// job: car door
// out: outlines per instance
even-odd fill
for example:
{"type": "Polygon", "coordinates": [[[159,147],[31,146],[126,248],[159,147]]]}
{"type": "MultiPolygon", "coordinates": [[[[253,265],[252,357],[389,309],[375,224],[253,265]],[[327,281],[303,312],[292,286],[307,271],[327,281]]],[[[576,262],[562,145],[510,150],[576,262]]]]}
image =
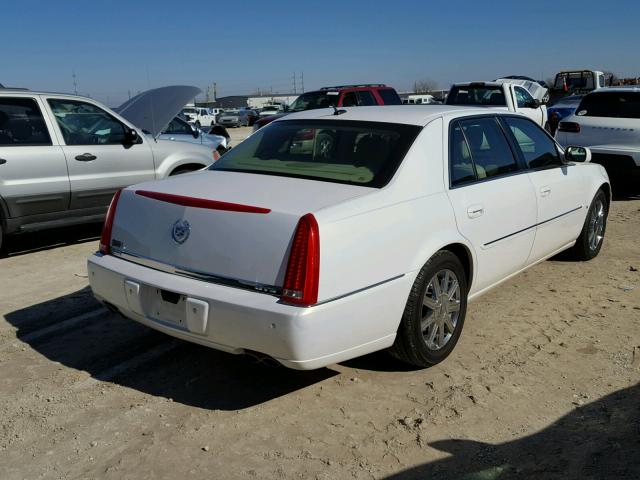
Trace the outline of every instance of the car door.
{"type": "Polygon", "coordinates": [[[9,217],[20,217],[66,211],[69,206],[70,188],[64,152],[51,128],[51,120],[43,115],[42,105],[38,96],[21,96],[9,97],[1,96],[0,101],[0,196],[4,201],[8,211],[3,213],[9,217]]]}
{"type": "Polygon", "coordinates": [[[581,230],[586,213],[583,194],[586,190],[586,179],[581,175],[579,166],[564,163],[556,144],[544,130],[528,119],[514,116],[506,116],[501,119],[509,132],[517,152],[529,169],[528,175],[534,186],[537,199],[537,218],[536,237],[528,262],[534,262],[552,254],[576,239],[581,230]]]}
{"type": "Polygon", "coordinates": [[[543,126],[543,109],[538,105],[535,109],[532,105],[536,104],[534,99],[527,90],[519,86],[514,86],[514,90],[518,111],[519,112],[525,115],[539,125],[543,126]]]}
{"type": "Polygon", "coordinates": [[[86,101],[67,98],[49,98],[46,102],[57,124],[60,135],[64,140],[63,149],[66,157],[71,191],[70,209],[106,208],[116,190],[123,187],[155,178],[153,155],[147,137],[139,134],[138,143],[130,143],[126,141],[126,131],[130,128],[100,107],[86,101]]]}
{"type": "Polygon", "coordinates": [[[477,262],[477,274],[471,293],[476,293],[497,283],[524,267],[534,242],[537,209],[534,189],[525,169],[518,159],[508,141],[502,126],[494,116],[465,117],[450,124],[449,147],[449,176],[450,186],[448,193],[454,212],[459,231],[474,246],[477,262]]]}

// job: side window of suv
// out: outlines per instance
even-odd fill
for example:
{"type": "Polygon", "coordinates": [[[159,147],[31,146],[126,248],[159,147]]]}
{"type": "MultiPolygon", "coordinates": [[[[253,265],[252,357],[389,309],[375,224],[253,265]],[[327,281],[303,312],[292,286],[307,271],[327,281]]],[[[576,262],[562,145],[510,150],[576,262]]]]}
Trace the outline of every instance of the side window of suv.
{"type": "Polygon", "coordinates": [[[348,92],[344,94],[342,101],[342,106],[344,107],[348,107],[357,106],[357,100],[356,93],[354,92],[348,92]]]}
{"type": "Polygon", "coordinates": [[[58,99],[49,99],[48,101],[67,145],[79,145],[122,144],[125,139],[125,126],[106,112],[95,105],[76,100],[58,99]]]}
{"type": "Polygon", "coordinates": [[[457,123],[460,132],[456,132],[456,124],[453,125],[451,140],[450,176],[452,185],[457,185],[468,182],[474,179],[478,180],[505,175],[517,171],[519,167],[501,127],[495,118],[491,117],[476,118],[461,120],[457,123]]]}
{"type": "Polygon", "coordinates": [[[359,100],[358,104],[361,106],[369,106],[376,105],[376,101],[374,96],[373,95],[370,91],[359,91],[358,94],[359,100]]]}
{"type": "Polygon", "coordinates": [[[533,169],[554,167],[562,165],[562,163],[555,144],[538,125],[525,118],[505,117],[504,120],[509,127],[522,154],[528,166],[533,169]]]}
{"type": "Polygon", "coordinates": [[[50,136],[39,107],[34,98],[0,98],[0,146],[33,146],[50,145],[52,144],[50,136]]]}

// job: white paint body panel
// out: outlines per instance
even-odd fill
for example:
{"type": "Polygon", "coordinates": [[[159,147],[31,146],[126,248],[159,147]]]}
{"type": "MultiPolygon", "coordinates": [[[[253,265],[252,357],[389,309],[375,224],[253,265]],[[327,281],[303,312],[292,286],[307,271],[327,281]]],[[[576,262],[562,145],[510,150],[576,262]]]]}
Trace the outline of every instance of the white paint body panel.
{"type": "MultiPolygon", "coordinates": [[[[449,121],[468,115],[495,114],[496,110],[434,106],[360,107],[348,110],[337,119],[408,123],[423,127],[391,181],[380,189],[282,177],[210,170],[125,189],[116,212],[113,237],[125,243],[125,251],[212,274],[281,287],[296,223],[303,214],[312,213],[318,221],[320,241],[320,279],[318,304],[307,308],[283,304],[276,296],[179,276],[111,256],[93,255],[89,260],[89,278],[95,295],[132,319],[175,336],[233,353],[252,350],[271,355],[286,366],[303,369],[316,368],[391,346],[411,288],[419,270],[432,255],[447,245],[457,244],[470,252],[472,276],[469,297],[477,296],[537,261],[531,255],[538,243],[536,224],[541,216],[535,186],[538,181],[563,185],[560,176],[533,181],[526,172],[455,189],[449,189],[448,157],[449,121]],[[200,316],[194,328],[185,323],[173,324],[153,309],[155,291],[162,288],[208,305],[206,323],[200,316]],[[268,214],[213,211],[169,204],[135,195],[137,189],[223,201],[272,209],[268,214]],[[190,240],[179,247],[170,238],[171,225],[182,217],[192,224],[190,240]],[[481,203],[485,214],[472,219],[467,216],[468,207],[481,203]],[[133,299],[125,288],[126,282],[134,282],[133,299]]],[[[577,182],[568,197],[586,206],[607,178],[601,167],[576,164],[575,169],[585,181],[577,182]]],[[[570,239],[540,233],[539,255],[543,258],[571,245],[578,235],[572,228],[557,230],[570,239]]],[[[333,110],[317,110],[289,115],[285,118],[326,118],[333,110]]],[[[577,223],[584,221],[586,210],[581,208],[577,223]]]]}

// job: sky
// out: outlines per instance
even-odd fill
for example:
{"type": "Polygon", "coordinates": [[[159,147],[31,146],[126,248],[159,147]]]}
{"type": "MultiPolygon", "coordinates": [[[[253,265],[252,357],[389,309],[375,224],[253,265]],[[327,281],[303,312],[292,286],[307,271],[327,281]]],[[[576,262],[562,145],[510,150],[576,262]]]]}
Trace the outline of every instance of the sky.
{"type": "Polygon", "coordinates": [[[531,0],[525,2],[393,0],[258,1],[190,2],[133,0],[87,1],[74,0],[46,1],[23,0],[19,2],[3,2],[0,24],[3,39],[0,43],[0,84],[39,90],[73,92],[75,71],[78,91],[115,107],[141,90],[175,84],[195,85],[204,90],[215,82],[218,96],[248,94],[259,90],[286,93],[294,90],[294,72],[298,94],[303,73],[305,91],[329,85],[360,83],[386,83],[401,91],[410,90],[416,81],[429,80],[446,89],[454,81],[491,80],[510,73],[542,79],[552,78],[558,70],[580,68],[611,71],[621,77],[640,76],[640,56],[637,50],[637,26],[640,15],[640,0],[561,1],[531,0]]]}

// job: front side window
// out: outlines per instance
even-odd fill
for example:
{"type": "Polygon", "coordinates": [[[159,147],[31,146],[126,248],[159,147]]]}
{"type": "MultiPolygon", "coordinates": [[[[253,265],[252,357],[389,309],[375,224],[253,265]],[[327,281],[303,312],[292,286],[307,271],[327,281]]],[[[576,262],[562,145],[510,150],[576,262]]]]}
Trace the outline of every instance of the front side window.
{"type": "Polygon", "coordinates": [[[48,101],[67,145],[100,145],[123,144],[126,138],[124,125],[118,121],[102,109],[92,104],[76,100],[58,99],[49,99],[48,101]]]}
{"type": "Polygon", "coordinates": [[[562,165],[555,143],[550,139],[540,127],[531,121],[521,118],[509,117],[505,117],[505,121],[513,134],[517,144],[528,166],[533,169],[554,167],[562,165]]]}
{"type": "Polygon", "coordinates": [[[232,171],[299,178],[380,188],[389,182],[421,129],[417,126],[399,124],[337,120],[286,120],[273,123],[261,129],[227,153],[211,166],[210,170],[232,171]]]}
{"type": "Polygon", "coordinates": [[[50,136],[39,107],[34,99],[30,98],[0,98],[0,146],[33,146],[50,145],[52,144],[50,136]]]}
{"type": "Polygon", "coordinates": [[[524,108],[529,106],[533,101],[533,97],[524,89],[520,87],[515,87],[515,94],[518,108],[524,108]]]}
{"type": "Polygon", "coordinates": [[[451,185],[457,185],[474,180],[480,180],[505,175],[517,171],[519,167],[502,130],[496,119],[492,117],[483,117],[461,120],[454,125],[451,140],[451,185]]]}

